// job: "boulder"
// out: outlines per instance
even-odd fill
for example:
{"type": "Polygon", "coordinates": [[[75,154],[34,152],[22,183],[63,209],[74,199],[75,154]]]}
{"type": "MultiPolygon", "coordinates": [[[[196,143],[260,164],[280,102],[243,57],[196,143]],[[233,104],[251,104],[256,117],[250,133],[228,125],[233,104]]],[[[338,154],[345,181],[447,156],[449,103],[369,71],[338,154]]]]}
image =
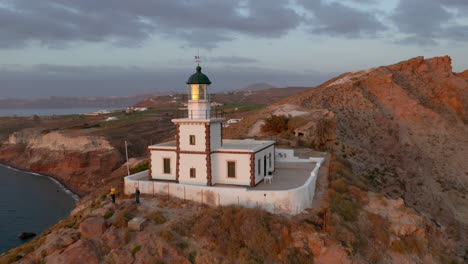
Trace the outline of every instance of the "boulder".
{"type": "Polygon", "coordinates": [[[102,235],[106,229],[106,225],[105,221],[103,217],[90,217],[84,221],[80,224],[79,229],[81,236],[87,238],[91,238],[102,235]]]}
{"type": "Polygon", "coordinates": [[[45,263],[50,264],[61,264],[65,263],[84,264],[98,264],[102,262],[101,255],[99,251],[92,241],[88,239],[82,239],[68,247],[66,250],[61,253],[57,252],[45,258],[45,263]]]}
{"type": "Polygon", "coordinates": [[[115,249],[111,251],[110,256],[110,257],[113,261],[113,263],[118,264],[130,264],[134,262],[134,258],[129,250],[125,249],[115,249]]]}
{"type": "Polygon", "coordinates": [[[22,239],[22,240],[30,238],[36,236],[36,234],[31,232],[22,232],[22,233],[18,235],[18,238],[22,239]]]}
{"type": "Polygon", "coordinates": [[[39,261],[44,257],[52,254],[58,250],[65,248],[74,243],[80,238],[80,233],[76,230],[71,228],[68,228],[53,232],[47,236],[45,242],[36,250],[27,256],[37,261],[39,261]]]}
{"type": "Polygon", "coordinates": [[[18,264],[36,264],[40,263],[32,259],[28,258],[23,258],[18,261],[13,263],[18,264]]]}
{"type": "Polygon", "coordinates": [[[125,244],[125,239],[124,230],[112,227],[106,231],[102,237],[102,240],[104,244],[108,247],[112,249],[118,248],[123,245],[125,244]]]}

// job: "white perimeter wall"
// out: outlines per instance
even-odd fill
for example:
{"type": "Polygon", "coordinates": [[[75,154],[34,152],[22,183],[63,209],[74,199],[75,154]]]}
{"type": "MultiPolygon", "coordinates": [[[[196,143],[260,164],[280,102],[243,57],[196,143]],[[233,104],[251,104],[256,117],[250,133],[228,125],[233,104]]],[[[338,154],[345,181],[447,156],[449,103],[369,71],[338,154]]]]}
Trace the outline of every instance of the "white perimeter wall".
{"type": "Polygon", "coordinates": [[[180,164],[179,179],[179,183],[193,184],[202,185],[207,185],[207,177],[206,154],[180,154],[180,164]],[[196,168],[196,178],[190,178],[190,168],[196,168]]]}
{"type": "Polygon", "coordinates": [[[183,151],[205,151],[206,147],[205,130],[205,123],[181,123],[180,126],[180,149],[183,151]],[[191,135],[195,135],[195,145],[190,145],[189,136],[191,135]]]}
{"type": "Polygon", "coordinates": [[[267,176],[269,171],[274,171],[274,159],[275,161],[274,154],[274,145],[271,146],[255,154],[255,184],[259,183],[263,178],[264,180],[264,173],[265,169],[264,164],[264,156],[266,156],[267,157],[266,162],[266,174],[267,176]],[[271,169],[269,166],[268,158],[270,152],[272,156],[272,158],[271,169]],[[260,173],[258,173],[258,162],[259,158],[261,160],[260,163],[260,173]]]}
{"type": "Polygon", "coordinates": [[[125,178],[125,193],[129,195],[133,193],[137,185],[142,193],[169,195],[180,198],[194,201],[215,206],[218,205],[240,205],[248,207],[260,207],[273,213],[278,213],[297,214],[301,212],[305,209],[311,207],[314,195],[317,176],[321,165],[324,161],[324,158],[318,158],[300,159],[293,156],[293,151],[277,149],[276,153],[282,156],[276,155],[277,161],[289,162],[316,162],[316,167],[311,171],[311,175],[304,185],[297,188],[286,190],[251,190],[246,188],[201,186],[186,184],[167,183],[154,181],[141,180],[147,176],[148,172],[146,171],[131,175],[125,178]],[[282,157],[284,153],[287,157],[282,157]]]}
{"type": "Polygon", "coordinates": [[[212,156],[212,169],[213,183],[224,184],[246,185],[250,186],[250,159],[251,153],[240,154],[224,153],[213,153],[212,156]],[[227,161],[236,161],[236,178],[227,178],[227,161]]]}
{"type": "Polygon", "coordinates": [[[176,152],[174,151],[166,151],[150,150],[151,155],[150,155],[152,175],[150,176],[154,179],[172,180],[176,180],[176,152]],[[170,158],[171,162],[171,173],[169,174],[164,174],[163,169],[163,159],[165,158],[170,158]]]}

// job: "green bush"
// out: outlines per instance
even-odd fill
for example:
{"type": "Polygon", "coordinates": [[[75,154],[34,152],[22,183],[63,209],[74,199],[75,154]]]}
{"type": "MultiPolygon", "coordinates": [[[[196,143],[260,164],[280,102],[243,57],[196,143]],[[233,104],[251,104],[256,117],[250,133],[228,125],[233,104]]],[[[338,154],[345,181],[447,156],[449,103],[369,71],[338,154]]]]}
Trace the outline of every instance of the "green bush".
{"type": "Polygon", "coordinates": [[[188,257],[187,257],[190,263],[194,264],[195,262],[196,257],[196,253],[195,251],[190,253],[189,253],[188,257]]]}
{"type": "Polygon", "coordinates": [[[130,169],[130,173],[133,174],[143,171],[148,170],[149,168],[149,161],[147,161],[142,163],[137,166],[130,169]]]}
{"type": "Polygon", "coordinates": [[[265,119],[264,118],[264,123],[261,128],[263,132],[267,132],[280,133],[288,130],[288,122],[290,118],[284,115],[271,115],[271,116],[265,119]]]}
{"type": "Polygon", "coordinates": [[[113,216],[114,213],[112,211],[110,211],[108,212],[104,215],[105,220],[106,219],[108,219],[113,216]]]}
{"type": "Polygon", "coordinates": [[[147,215],[146,216],[147,219],[152,220],[156,224],[164,224],[166,221],[166,219],[162,213],[158,211],[151,213],[147,215]]]}
{"type": "Polygon", "coordinates": [[[141,245],[138,245],[134,246],[134,247],[131,251],[131,252],[134,257],[136,253],[141,250],[141,245]]]}

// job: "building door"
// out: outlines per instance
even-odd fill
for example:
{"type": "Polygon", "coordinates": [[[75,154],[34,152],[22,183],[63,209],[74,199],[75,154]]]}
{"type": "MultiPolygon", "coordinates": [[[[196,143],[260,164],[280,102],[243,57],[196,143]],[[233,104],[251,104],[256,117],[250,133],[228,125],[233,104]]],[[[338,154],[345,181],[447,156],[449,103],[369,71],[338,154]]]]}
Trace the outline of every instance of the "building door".
{"type": "Polygon", "coordinates": [[[263,165],[264,171],[264,176],[266,176],[266,173],[267,169],[266,171],[267,166],[266,168],[267,161],[266,160],[266,154],[264,157],[264,167],[263,165]]]}

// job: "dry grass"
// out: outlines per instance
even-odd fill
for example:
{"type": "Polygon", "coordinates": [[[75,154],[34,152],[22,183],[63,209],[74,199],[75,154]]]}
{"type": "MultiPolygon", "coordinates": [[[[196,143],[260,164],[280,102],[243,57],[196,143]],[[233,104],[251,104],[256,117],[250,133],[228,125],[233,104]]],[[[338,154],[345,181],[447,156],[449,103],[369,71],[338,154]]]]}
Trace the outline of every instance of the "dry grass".
{"type": "Polygon", "coordinates": [[[289,249],[288,241],[291,241],[289,230],[290,228],[282,217],[268,213],[260,209],[255,209],[241,208],[233,206],[213,208],[206,208],[194,219],[186,221],[182,221],[172,226],[172,229],[181,235],[186,236],[190,234],[196,239],[204,241],[213,246],[213,251],[232,260],[236,260],[240,263],[271,263],[278,259],[279,255],[283,259],[290,260],[286,263],[310,263],[311,259],[310,255],[306,256],[303,252],[296,252],[289,249]],[[302,262],[305,258],[309,262],[302,262]]]}
{"type": "Polygon", "coordinates": [[[131,204],[130,206],[122,208],[123,209],[118,210],[115,212],[112,220],[112,224],[116,227],[118,228],[127,227],[128,223],[129,219],[130,220],[138,214],[138,209],[136,205],[135,204],[131,204]]]}
{"type": "Polygon", "coordinates": [[[157,211],[146,214],[146,218],[149,220],[151,220],[156,224],[164,224],[166,221],[166,219],[162,213],[163,212],[157,211]]]}
{"type": "Polygon", "coordinates": [[[356,221],[359,215],[361,207],[361,205],[357,202],[350,199],[346,199],[346,196],[342,194],[332,190],[329,191],[330,203],[330,208],[332,212],[337,214],[342,217],[345,221],[356,221]]]}

